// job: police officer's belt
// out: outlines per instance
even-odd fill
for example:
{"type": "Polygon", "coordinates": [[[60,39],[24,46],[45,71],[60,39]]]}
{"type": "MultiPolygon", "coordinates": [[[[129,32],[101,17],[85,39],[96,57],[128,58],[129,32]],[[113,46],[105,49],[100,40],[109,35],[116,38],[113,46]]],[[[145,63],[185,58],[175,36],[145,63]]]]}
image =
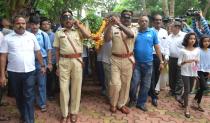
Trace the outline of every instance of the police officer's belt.
{"type": "Polygon", "coordinates": [[[60,57],[69,58],[80,58],[81,57],[81,53],[76,53],[74,54],[60,54],[60,57]]]}
{"type": "Polygon", "coordinates": [[[124,58],[128,58],[133,55],[133,52],[125,54],[120,54],[112,53],[112,55],[117,57],[124,58]]]}

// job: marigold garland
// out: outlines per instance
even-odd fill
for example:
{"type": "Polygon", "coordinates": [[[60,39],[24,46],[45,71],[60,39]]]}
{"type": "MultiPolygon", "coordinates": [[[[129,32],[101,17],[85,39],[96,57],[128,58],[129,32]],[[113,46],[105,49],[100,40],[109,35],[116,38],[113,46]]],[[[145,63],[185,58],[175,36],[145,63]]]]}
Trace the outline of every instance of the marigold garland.
{"type": "Polygon", "coordinates": [[[98,49],[102,46],[104,42],[102,32],[103,34],[103,32],[105,28],[107,23],[106,20],[103,20],[101,25],[99,29],[96,33],[92,33],[91,35],[91,39],[95,41],[95,48],[98,49]]]}

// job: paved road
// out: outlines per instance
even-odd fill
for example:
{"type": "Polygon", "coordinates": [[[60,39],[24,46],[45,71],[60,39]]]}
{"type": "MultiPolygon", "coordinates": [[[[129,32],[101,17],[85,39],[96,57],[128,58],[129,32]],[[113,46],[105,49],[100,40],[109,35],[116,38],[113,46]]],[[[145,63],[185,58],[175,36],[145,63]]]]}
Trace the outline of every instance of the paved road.
{"type": "MultiPolygon", "coordinates": [[[[82,95],[81,106],[79,116],[79,123],[210,123],[210,96],[205,96],[202,104],[205,109],[204,113],[198,112],[200,111],[191,110],[191,118],[189,119],[185,118],[184,115],[183,110],[179,104],[171,97],[166,96],[166,91],[161,91],[159,98],[158,107],[156,108],[151,105],[150,99],[148,99],[147,105],[149,110],[146,114],[140,110],[135,108],[131,108],[131,113],[127,115],[123,114],[119,111],[115,114],[110,113],[109,108],[108,102],[104,96],[100,96],[100,88],[98,85],[91,83],[93,84],[84,84],[82,91],[82,95]]],[[[36,123],[59,123],[60,116],[60,112],[58,100],[54,101],[48,102],[47,107],[47,112],[43,113],[38,109],[36,109],[36,113],[35,115],[36,119],[36,123]]],[[[6,97],[5,100],[11,104],[5,107],[0,107],[0,113],[11,117],[11,120],[8,122],[1,122],[4,123],[18,123],[19,116],[16,108],[14,99],[6,97]]],[[[191,94],[191,99],[193,96],[191,94]]]]}

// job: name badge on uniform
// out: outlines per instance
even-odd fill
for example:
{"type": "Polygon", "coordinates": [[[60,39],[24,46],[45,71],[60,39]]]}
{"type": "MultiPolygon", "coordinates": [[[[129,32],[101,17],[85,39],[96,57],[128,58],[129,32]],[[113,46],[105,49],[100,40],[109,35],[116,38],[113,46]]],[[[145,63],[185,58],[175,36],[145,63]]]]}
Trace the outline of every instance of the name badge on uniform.
{"type": "Polygon", "coordinates": [[[114,34],[119,34],[119,32],[114,32],[114,34]]]}
{"type": "Polygon", "coordinates": [[[65,38],[65,36],[60,36],[60,40],[62,38],[65,38]]]}

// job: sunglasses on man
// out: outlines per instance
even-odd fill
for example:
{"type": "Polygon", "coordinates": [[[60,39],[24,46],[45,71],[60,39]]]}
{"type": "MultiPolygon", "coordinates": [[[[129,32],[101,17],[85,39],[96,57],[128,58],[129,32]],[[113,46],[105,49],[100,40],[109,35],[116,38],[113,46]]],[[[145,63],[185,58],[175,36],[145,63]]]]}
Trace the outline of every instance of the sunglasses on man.
{"type": "Polygon", "coordinates": [[[122,14],[121,17],[125,19],[131,19],[132,18],[131,15],[127,14],[122,14]]]}
{"type": "Polygon", "coordinates": [[[73,16],[69,15],[64,15],[60,18],[64,21],[69,20],[73,20],[73,16]]]}

